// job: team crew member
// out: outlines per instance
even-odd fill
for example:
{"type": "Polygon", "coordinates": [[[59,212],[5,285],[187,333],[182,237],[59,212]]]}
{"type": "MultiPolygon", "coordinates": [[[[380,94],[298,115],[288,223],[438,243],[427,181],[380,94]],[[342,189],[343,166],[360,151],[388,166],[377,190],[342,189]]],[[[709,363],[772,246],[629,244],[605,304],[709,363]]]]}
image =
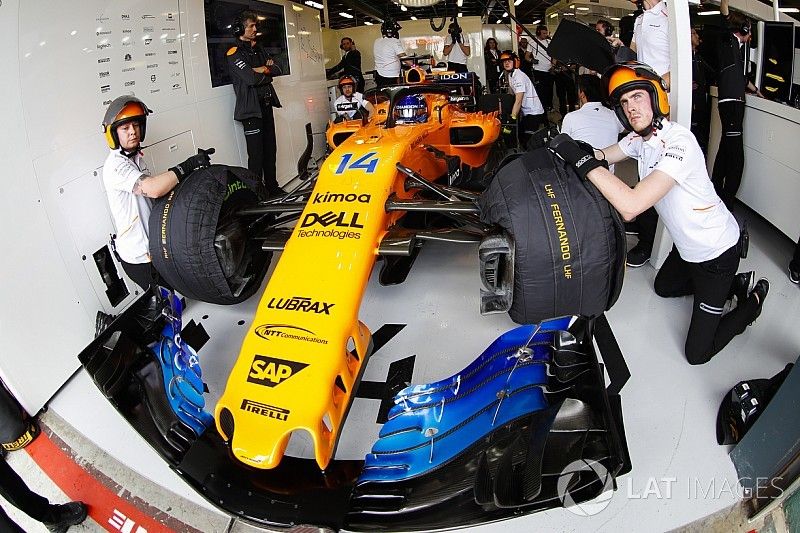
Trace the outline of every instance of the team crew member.
{"type": "Polygon", "coordinates": [[[387,19],[381,24],[381,31],[382,37],[375,40],[373,48],[373,52],[376,72],[375,77],[376,84],[378,88],[398,84],[401,72],[401,64],[400,60],[406,55],[399,38],[399,30],[403,28],[394,20],[387,19]]]}
{"type": "Polygon", "coordinates": [[[530,78],[519,69],[515,67],[516,57],[513,52],[505,51],[500,56],[510,93],[516,97],[511,112],[511,120],[519,120],[519,138],[524,147],[532,132],[538,129],[539,125],[544,123],[544,109],[530,78]]]}
{"type": "Polygon", "coordinates": [[[364,92],[364,80],[361,68],[361,56],[360,51],[356,49],[354,41],[349,37],[343,37],[340,42],[340,48],[344,53],[339,63],[327,69],[326,70],[326,77],[330,78],[336,76],[341,72],[343,76],[349,76],[356,81],[356,91],[360,93],[364,92]]]}
{"type": "Polygon", "coordinates": [[[467,72],[467,59],[470,55],[471,51],[469,43],[465,41],[461,28],[455,20],[448,26],[448,36],[444,38],[445,46],[444,44],[443,54],[448,57],[448,70],[456,72],[467,72]]]}
{"type": "Polygon", "coordinates": [[[675,245],[655,278],[655,292],[664,298],[694,294],[693,311],[685,345],[685,354],[690,364],[702,364],[709,360],[760,315],[769,287],[767,279],[761,279],[750,289],[754,272],[736,274],[740,253],[738,224],[715,192],[708,176],[703,155],[691,132],[682,126],[667,120],[669,105],[662,78],[646,65],[636,62],[613,66],[604,75],[611,101],[620,119],[632,132],[619,143],[597,152],[586,146],[581,146],[566,135],[560,135],[551,142],[551,148],[569,163],[574,164],[580,177],[588,178],[627,221],[651,206],[656,208],[674,240],[675,245]],[[629,157],[638,158],[640,174],[645,177],[632,189],[604,167],[605,163],[616,163],[629,157]],[[734,310],[723,316],[723,306],[733,293],[738,303],[734,310]],[[605,161],[596,160],[595,154],[601,154],[605,161]]]}
{"type": "Polygon", "coordinates": [[[551,41],[547,27],[543,25],[538,25],[536,31],[536,39],[531,46],[532,50],[532,57],[534,82],[537,93],[540,97],[543,107],[547,110],[551,110],[553,106],[553,87],[555,79],[551,72],[552,68],[552,62],[547,50],[551,41]]]}
{"type": "Polygon", "coordinates": [[[338,83],[341,94],[334,103],[335,108],[337,113],[337,117],[334,122],[340,122],[345,120],[360,119],[368,119],[373,111],[373,107],[370,102],[364,99],[361,93],[355,91],[355,80],[348,76],[343,76],[338,83]]]}
{"type": "Polygon", "coordinates": [[[699,53],[699,46],[702,40],[696,28],[691,28],[692,64],[692,99],[691,130],[705,155],[707,150],[710,122],[710,110],[708,90],[708,75],[712,69],[699,53]]]}
{"type": "Polygon", "coordinates": [[[721,0],[720,13],[727,18],[729,32],[721,37],[718,52],[718,108],[722,130],[719,147],[715,160],[712,174],[712,178],[716,191],[731,210],[742,179],[744,160],[743,138],[742,136],[746,89],[760,96],[760,92],[745,76],[744,56],[745,46],[751,37],[750,21],[739,12],[729,13],[727,0],[721,0]]]}
{"type": "Polygon", "coordinates": [[[499,60],[500,52],[498,49],[496,40],[490,37],[486,41],[484,52],[485,67],[488,85],[491,93],[496,93],[498,90],[498,82],[502,68],[499,60]]]}
{"type": "Polygon", "coordinates": [[[665,0],[643,0],[644,11],[634,22],[634,35],[631,45],[632,50],[636,52],[637,60],[650,66],[664,81],[668,91],[670,84],[670,66],[668,30],[669,24],[665,0]]]}
{"type": "MultiPolygon", "coordinates": [[[[563,118],[561,132],[567,134],[573,139],[583,141],[594,147],[603,147],[611,145],[617,142],[619,136],[625,129],[617,118],[616,113],[602,104],[604,93],[601,80],[597,76],[586,74],[577,77],[578,96],[581,107],[577,110],[569,113],[563,118]]],[[[609,171],[614,173],[614,167],[610,164],[609,171]]]]}
{"type": "Polygon", "coordinates": [[[147,115],[151,112],[141,100],[128,95],[117,98],[109,104],[102,124],[110,150],[103,167],[103,180],[112,217],[116,228],[115,251],[127,276],[143,289],[147,289],[158,276],[152,267],[149,249],[149,220],[153,198],[158,198],[170,192],[181,180],[197,169],[210,165],[209,155],[213,150],[198,150],[198,154],[160,174],[151,175],[141,152],[141,142],[145,139],[147,115]]]}
{"type": "Polygon", "coordinates": [[[233,25],[234,34],[238,37],[238,45],[229,49],[227,53],[228,68],[232,78],[236,100],[234,114],[234,119],[242,123],[248,152],[248,169],[262,178],[264,185],[270,196],[284,193],[278,185],[276,175],[276,155],[277,147],[273,109],[282,107],[272,83],[273,74],[277,73],[278,67],[257,41],[257,14],[247,11],[242,13],[233,25]]]}

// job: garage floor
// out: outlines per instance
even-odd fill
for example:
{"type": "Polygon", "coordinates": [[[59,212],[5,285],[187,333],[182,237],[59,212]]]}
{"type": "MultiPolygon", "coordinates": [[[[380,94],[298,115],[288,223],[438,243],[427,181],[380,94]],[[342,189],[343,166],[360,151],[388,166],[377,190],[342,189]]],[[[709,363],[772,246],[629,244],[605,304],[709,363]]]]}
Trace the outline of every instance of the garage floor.
{"type": "MultiPolygon", "coordinates": [[[[627,271],[622,295],[607,316],[633,376],[622,391],[624,420],[633,471],[618,479],[618,488],[607,503],[584,506],[585,517],[563,508],[529,515],[508,522],[477,527],[473,531],[633,531],[662,531],[676,528],[730,507],[737,502],[740,489],[726,448],[716,445],[714,424],[720,399],[729,388],[742,379],[772,376],[800,354],[800,328],[793,327],[800,312],[799,288],[789,282],[785,270],[793,249],[790,241],[744,208],[751,234],[750,254],[739,270],[753,270],[771,280],[771,289],[761,318],[705,366],[688,366],[682,352],[691,309],[690,298],[661,299],[651,290],[656,271],[648,265],[627,271]]],[[[77,491],[94,507],[89,522],[70,531],[255,531],[249,526],[220,513],[169,469],[141,437],[125,424],[81,369],[52,400],[43,418],[55,449],[13,454],[8,459],[37,488],[57,502],[75,494],[77,480],[65,486],[52,472],[58,470],[57,449],[65,453],[65,460],[76,462],[111,489],[109,496],[77,491]],[[45,475],[54,478],[64,492],[55,489],[45,475]],[[112,495],[124,503],[110,505],[112,495]]],[[[362,304],[361,318],[373,332],[385,324],[406,325],[392,340],[372,356],[363,379],[384,382],[391,362],[415,355],[413,382],[422,383],[448,376],[471,361],[497,336],[515,326],[505,315],[481,316],[478,311],[478,281],[475,248],[468,246],[427,244],[405,284],[381,288],[373,277],[362,304]]],[[[257,299],[231,309],[192,303],[186,314],[204,325],[211,338],[198,355],[210,390],[206,400],[210,411],[222,391],[257,299]]],[[[362,458],[378,435],[377,400],[356,399],[344,430],[337,458],[362,458]]],[[[310,456],[309,442],[292,440],[288,454],[310,456]]],[[[29,531],[45,531],[12,509],[10,513],[29,531]]],[[[752,529],[743,523],[741,531],[752,529]]]]}

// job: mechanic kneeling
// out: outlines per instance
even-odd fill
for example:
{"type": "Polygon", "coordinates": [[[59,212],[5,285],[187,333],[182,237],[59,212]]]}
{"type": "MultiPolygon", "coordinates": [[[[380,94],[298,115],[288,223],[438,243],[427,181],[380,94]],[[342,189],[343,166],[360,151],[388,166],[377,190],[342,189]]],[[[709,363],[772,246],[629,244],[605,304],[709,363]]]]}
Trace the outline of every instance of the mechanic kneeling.
{"type": "Polygon", "coordinates": [[[769,289],[769,282],[763,278],[752,286],[755,272],[736,274],[740,256],[740,232],[737,222],[716,193],[707,172],[703,155],[695,138],[687,128],[668,120],[669,106],[664,81],[648,65],[634,61],[610,67],[604,76],[611,102],[621,122],[632,132],[618,143],[598,151],[563,134],[550,141],[550,148],[575,168],[580,176],[591,181],[627,221],[653,205],[673,238],[675,245],[656,276],[655,291],[661,297],[694,296],[693,311],[685,345],[685,354],[690,364],[701,364],[708,361],[759,316],[769,289]],[[632,189],[607,169],[607,164],[619,162],[629,157],[637,158],[641,181],[632,189]],[[737,302],[735,310],[723,315],[724,303],[735,295],[737,302]]]}
{"type": "Polygon", "coordinates": [[[147,115],[152,112],[142,101],[132,96],[126,95],[117,98],[109,104],[103,122],[105,137],[110,150],[103,167],[103,180],[110,209],[117,233],[114,241],[116,255],[128,277],[145,290],[158,278],[157,272],[153,269],[149,249],[148,223],[150,216],[153,198],[158,198],[167,194],[183,179],[196,170],[210,165],[209,155],[214,153],[214,149],[198,150],[198,154],[160,174],[151,175],[142,154],[141,142],[145,139],[147,115]]]}
{"type": "Polygon", "coordinates": [[[339,79],[338,86],[341,94],[334,103],[337,115],[333,123],[338,123],[347,120],[361,119],[365,121],[369,119],[374,109],[371,103],[363,98],[363,94],[356,91],[356,80],[349,76],[343,76],[339,79]]]}

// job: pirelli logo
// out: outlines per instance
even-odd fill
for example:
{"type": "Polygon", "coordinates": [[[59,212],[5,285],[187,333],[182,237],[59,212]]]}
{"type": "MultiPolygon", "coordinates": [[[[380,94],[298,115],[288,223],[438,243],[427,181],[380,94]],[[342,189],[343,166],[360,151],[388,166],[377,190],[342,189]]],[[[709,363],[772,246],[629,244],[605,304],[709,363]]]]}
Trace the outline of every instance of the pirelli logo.
{"type": "Polygon", "coordinates": [[[290,413],[289,410],[261,403],[246,399],[244,399],[240,408],[244,411],[281,421],[287,421],[290,413]]]}

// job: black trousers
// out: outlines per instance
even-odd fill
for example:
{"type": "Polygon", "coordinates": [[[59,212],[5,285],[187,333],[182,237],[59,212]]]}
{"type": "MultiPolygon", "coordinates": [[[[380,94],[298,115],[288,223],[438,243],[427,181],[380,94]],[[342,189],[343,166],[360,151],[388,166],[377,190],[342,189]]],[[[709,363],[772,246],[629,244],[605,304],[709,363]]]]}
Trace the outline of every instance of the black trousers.
{"type": "Polygon", "coordinates": [[[693,92],[693,106],[691,116],[691,131],[694,135],[704,155],[707,156],[710,125],[710,110],[705,99],[707,99],[707,94],[704,93],[696,95],[693,92]]]}
{"type": "Polygon", "coordinates": [[[741,333],[757,316],[760,307],[754,295],[742,302],[738,302],[736,309],[723,316],[722,311],[739,264],[739,248],[737,244],[724,252],[717,258],[700,263],[690,263],[682,259],[674,246],[655,278],[655,292],[662,297],[673,297],[694,295],[693,311],[685,345],[685,355],[689,363],[693,365],[702,364],[708,361],[721,350],[737,335],[741,333]]]}
{"type": "Polygon", "coordinates": [[[794,272],[800,271],[800,240],[799,238],[795,246],[793,257],[790,263],[790,267],[794,272]]]}
{"type": "Polygon", "coordinates": [[[378,88],[380,88],[392,85],[396,85],[399,81],[397,77],[385,77],[380,75],[376,72],[374,75],[374,79],[378,88]]]}
{"type": "Polygon", "coordinates": [[[722,132],[718,152],[715,159],[712,175],[712,181],[717,193],[729,209],[731,208],[742,179],[744,160],[743,139],[742,135],[744,110],[744,102],[738,101],[720,102],[718,106],[722,132]]]}
{"type": "Polygon", "coordinates": [[[556,93],[559,100],[559,110],[562,116],[568,112],[574,110],[577,100],[576,86],[573,78],[570,73],[557,73],[555,77],[556,93]]]}
{"type": "Polygon", "coordinates": [[[268,192],[275,192],[278,188],[276,177],[276,153],[277,149],[273,111],[272,106],[261,105],[262,118],[250,118],[242,121],[248,154],[248,169],[261,178],[264,185],[268,192]]]}
{"type": "MultiPolygon", "coordinates": [[[[51,506],[47,498],[41,496],[30,490],[14,469],[9,466],[5,460],[0,459],[0,496],[35,520],[42,522],[53,521],[51,506]]],[[[10,519],[0,506],[0,532],[26,533],[26,532],[10,519]]]]}
{"type": "Polygon", "coordinates": [[[545,125],[547,120],[544,114],[539,114],[537,115],[523,115],[520,120],[518,126],[518,136],[520,145],[523,149],[527,149],[527,144],[533,132],[537,131],[543,125],[545,125]]]}
{"type": "Polygon", "coordinates": [[[144,290],[147,290],[153,282],[157,280],[158,275],[156,274],[151,262],[136,264],[121,261],[122,268],[131,280],[132,280],[144,290]]]}
{"type": "Polygon", "coordinates": [[[658,215],[654,207],[652,207],[639,214],[636,218],[636,225],[638,229],[638,245],[651,249],[653,247],[658,221],[658,215]]]}
{"type": "Polygon", "coordinates": [[[553,87],[555,79],[553,74],[549,72],[533,70],[535,78],[534,82],[537,93],[546,111],[553,108],[553,87]]]}
{"type": "Polygon", "coordinates": [[[448,70],[453,71],[457,73],[468,72],[467,66],[468,65],[459,63],[453,62],[448,62],[448,70]]]}

